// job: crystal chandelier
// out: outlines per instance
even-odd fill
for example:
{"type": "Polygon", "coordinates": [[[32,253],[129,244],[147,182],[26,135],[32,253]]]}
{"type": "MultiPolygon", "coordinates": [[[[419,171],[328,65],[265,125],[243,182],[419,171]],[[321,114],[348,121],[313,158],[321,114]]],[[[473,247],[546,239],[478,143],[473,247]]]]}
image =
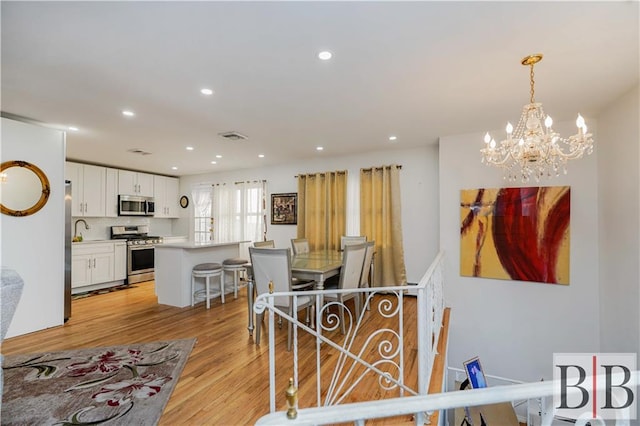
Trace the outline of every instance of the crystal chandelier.
{"type": "Polygon", "coordinates": [[[524,106],[522,114],[514,131],[512,124],[508,122],[506,128],[507,137],[498,145],[488,132],[483,139],[486,145],[481,151],[483,163],[496,166],[504,169],[506,179],[513,181],[520,177],[523,182],[528,182],[532,176],[538,181],[543,176],[558,176],[561,168],[566,175],[567,160],[581,158],[585,151],[590,155],[593,151],[593,143],[592,134],[588,133],[584,119],[579,113],[576,122],[578,133],[567,138],[563,138],[552,129],[553,121],[550,116],[545,114],[541,104],[534,101],[534,65],[542,59],[543,54],[533,54],[522,59],[521,64],[530,67],[530,103],[524,106]]]}

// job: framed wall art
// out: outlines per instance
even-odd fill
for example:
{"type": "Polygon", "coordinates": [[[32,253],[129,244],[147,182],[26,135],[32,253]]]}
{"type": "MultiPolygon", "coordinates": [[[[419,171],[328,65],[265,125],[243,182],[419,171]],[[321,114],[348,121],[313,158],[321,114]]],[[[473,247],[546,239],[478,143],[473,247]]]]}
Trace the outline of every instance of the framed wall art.
{"type": "Polygon", "coordinates": [[[478,357],[471,358],[473,359],[468,360],[463,363],[465,371],[469,380],[470,386],[473,389],[485,388],[487,385],[486,379],[481,365],[478,357]]]}
{"type": "Polygon", "coordinates": [[[275,225],[279,224],[288,225],[293,225],[297,224],[297,193],[280,193],[280,194],[271,194],[271,224],[275,225]]]}
{"type": "Polygon", "coordinates": [[[464,276],[569,285],[570,233],[570,186],[555,186],[554,187],[486,188],[461,191],[460,208],[460,232],[461,236],[460,253],[460,274],[464,276]]]}

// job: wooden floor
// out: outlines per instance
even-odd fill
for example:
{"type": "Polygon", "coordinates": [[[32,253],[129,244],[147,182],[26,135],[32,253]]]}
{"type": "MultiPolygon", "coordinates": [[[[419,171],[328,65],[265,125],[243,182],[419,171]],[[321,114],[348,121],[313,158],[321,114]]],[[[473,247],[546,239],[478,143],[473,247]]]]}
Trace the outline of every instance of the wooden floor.
{"type": "MultiPolygon", "coordinates": [[[[237,425],[252,424],[269,410],[268,349],[266,331],[261,345],[257,346],[247,330],[247,309],[246,290],[242,289],[239,298],[235,300],[229,295],[224,305],[215,299],[210,310],[206,310],[202,303],[194,307],[178,308],[157,304],[153,281],[134,285],[129,289],[73,300],[72,316],[66,325],[4,340],[1,351],[6,355],[128,344],[195,337],[197,342],[161,419],[160,425],[237,425]]],[[[311,336],[300,336],[300,407],[315,406],[315,353],[307,348],[315,347],[311,336]]],[[[287,409],[284,394],[291,371],[286,367],[291,365],[290,354],[286,350],[286,326],[277,331],[277,377],[279,401],[278,410],[287,409]]],[[[377,386],[377,378],[363,381],[348,402],[398,396],[397,393],[386,393],[377,386]]],[[[416,388],[417,365],[415,361],[416,344],[405,336],[405,379],[410,387],[416,388]]],[[[415,298],[406,297],[404,309],[405,333],[415,334],[415,298]]],[[[411,424],[410,415],[400,418],[381,420],[371,424],[411,424]]],[[[337,357],[328,351],[322,355],[324,365],[330,368],[337,357]]],[[[378,328],[381,320],[374,320],[374,316],[366,326],[370,329],[378,328]]],[[[323,372],[323,383],[328,381],[323,372]]]]}

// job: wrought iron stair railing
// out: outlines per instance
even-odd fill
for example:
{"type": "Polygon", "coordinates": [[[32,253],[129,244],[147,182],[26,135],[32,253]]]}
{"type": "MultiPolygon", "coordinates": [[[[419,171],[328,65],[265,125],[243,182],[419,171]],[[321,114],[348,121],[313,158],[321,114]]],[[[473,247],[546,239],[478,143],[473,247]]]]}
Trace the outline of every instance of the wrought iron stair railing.
{"type": "MultiPolygon", "coordinates": [[[[370,310],[362,309],[357,319],[348,307],[338,302],[322,303],[326,291],[285,292],[260,295],[255,301],[254,312],[261,313],[268,311],[270,406],[272,414],[276,409],[276,394],[283,390],[276,389],[275,316],[279,316],[286,323],[292,323],[292,365],[290,369],[294,387],[299,388],[299,331],[309,334],[315,340],[316,384],[316,407],[327,407],[343,404],[368,374],[375,374],[380,388],[386,391],[397,389],[399,396],[427,394],[440,333],[444,308],[443,285],[443,253],[440,252],[417,285],[377,288],[361,288],[354,291],[363,294],[366,300],[362,307],[369,306],[370,310]],[[418,368],[417,389],[410,386],[405,379],[405,333],[404,304],[409,292],[417,298],[417,312],[414,329],[417,342],[417,358],[418,368]],[[292,312],[298,312],[298,297],[315,297],[315,324],[306,324],[273,305],[275,298],[281,296],[289,297],[293,307],[292,312]],[[335,349],[337,357],[333,371],[323,376],[321,350],[335,349]],[[362,335],[364,321],[371,321],[373,316],[380,316],[384,326],[362,335]],[[332,308],[344,308],[347,329],[344,336],[335,332],[341,328],[340,316],[331,310],[332,308]],[[322,383],[326,376],[328,384],[322,383]]],[[[416,424],[423,424],[427,413],[416,411],[416,424]]],[[[332,294],[355,292],[352,290],[331,290],[332,294]]]]}

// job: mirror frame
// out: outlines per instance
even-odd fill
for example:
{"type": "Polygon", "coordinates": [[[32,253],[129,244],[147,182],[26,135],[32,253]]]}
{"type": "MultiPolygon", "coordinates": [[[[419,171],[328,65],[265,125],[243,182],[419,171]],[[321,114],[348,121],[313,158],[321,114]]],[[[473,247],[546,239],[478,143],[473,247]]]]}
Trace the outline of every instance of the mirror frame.
{"type": "Polygon", "coordinates": [[[33,164],[29,163],[29,162],[17,160],[18,161],[11,161],[3,162],[0,166],[0,173],[3,173],[6,169],[14,167],[22,167],[31,171],[39,178],[41,185],[41,193],[37,202],[32,206],[24,210],[14,210],[7,207],[0,202],[0,212],[7,215],[19,217],[31,215],[40,210],[47,202],[50,195],[50,185],[47,177],[42,170],[33,164]]]}

